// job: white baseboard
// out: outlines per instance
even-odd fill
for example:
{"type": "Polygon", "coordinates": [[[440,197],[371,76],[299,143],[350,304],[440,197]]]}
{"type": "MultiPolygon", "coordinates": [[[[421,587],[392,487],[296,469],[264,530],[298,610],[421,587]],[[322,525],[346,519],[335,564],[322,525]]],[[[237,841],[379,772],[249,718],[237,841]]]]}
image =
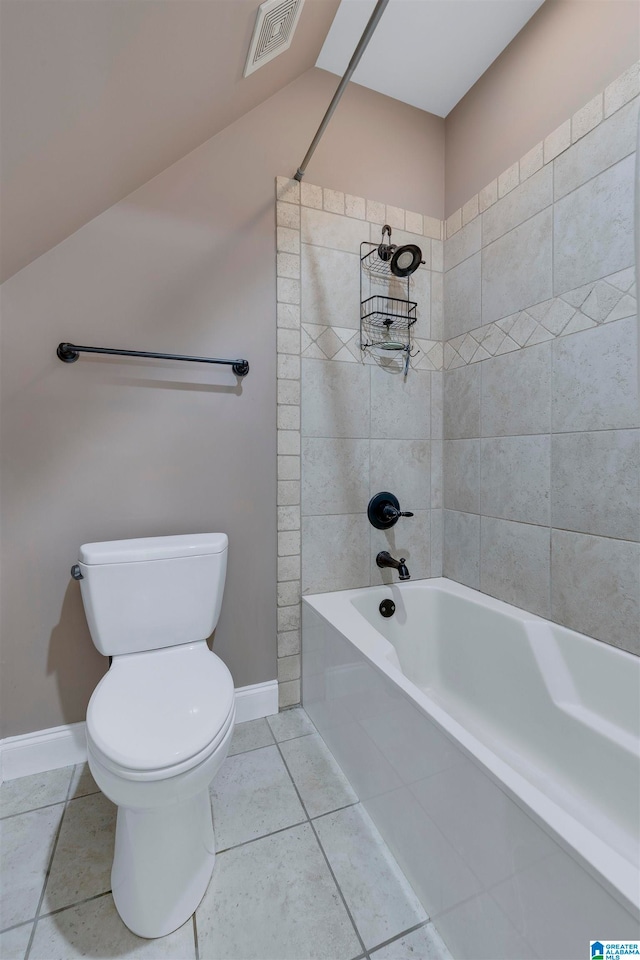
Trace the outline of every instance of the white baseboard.
{"type": "MultiPolygon", "coordinates": [[[[7,738],[0,742],[0,782],[84,762],[87,758],[85,723],[81,722],[7,738]]],[[[235,689],[236,713],[236,723],[245,722],[278,713],[278,682],[274,680],[235,689]]]]}

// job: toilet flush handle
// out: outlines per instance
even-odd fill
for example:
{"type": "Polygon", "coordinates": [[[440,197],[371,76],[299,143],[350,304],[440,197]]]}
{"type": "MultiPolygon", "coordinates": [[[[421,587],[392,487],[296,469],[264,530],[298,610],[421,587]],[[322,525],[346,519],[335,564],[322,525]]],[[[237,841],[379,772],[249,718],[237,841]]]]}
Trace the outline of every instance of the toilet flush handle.
{"type": "Polygon", "coordinates": [[[79,564],[74,564],[71,568],[71,577],[75,580],[79,580],[83,579],[83,575],[81,572],[79,564]]]}

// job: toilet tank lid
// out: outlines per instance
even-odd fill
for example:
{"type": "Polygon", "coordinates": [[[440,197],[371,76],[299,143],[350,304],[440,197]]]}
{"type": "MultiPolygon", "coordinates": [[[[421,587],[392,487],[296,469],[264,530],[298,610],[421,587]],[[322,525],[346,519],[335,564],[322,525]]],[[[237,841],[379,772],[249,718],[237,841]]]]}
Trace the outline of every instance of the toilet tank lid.
{"type": "Polygon", "coordinates": [[[145,538],[88,543],[81,546],[79,553],[80,563],[91,565],[149,561],[152,560],[181,558],[210,555],[224,552],[228,546],[228,536],[223,533],[200,534],[145,538]]]}

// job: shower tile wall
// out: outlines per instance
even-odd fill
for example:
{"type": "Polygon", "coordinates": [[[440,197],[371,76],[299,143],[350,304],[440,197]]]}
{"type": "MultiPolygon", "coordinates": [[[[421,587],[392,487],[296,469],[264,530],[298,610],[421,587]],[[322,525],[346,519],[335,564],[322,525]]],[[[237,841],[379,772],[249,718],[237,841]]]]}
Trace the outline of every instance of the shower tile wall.
{"type": "Polygon", "coordinates": [[[638,111],[637,67],[610,87],[518,164],[481,194],[466,224],[464,210],[449,220],[445,244],[444,451],[444,575],[610,643],[640,654],[640,442],[637,372],[637,309],[633,257],[633,188],[638,111]]]}
{"type": "Polygon", "coordinates": [[[379,549],[407,556],[412,577],[445,576],[623,648],[640,654],[640,452],[637,371],[637,310],[633,255],[633,182],[639,83],[637,63],[444,221],[310,184],[277,178],[278,402],[278,669],[281,707],[300,699],[300,594],[376,584],[391,577],[374,564],[379,549]],[[412,286],[420,309],[414,337],[419,349],[407,379],[361,354],[359,346],[359,243],[379,240],[383,223],[392,225],[394,242],[418,242],[427,260],[412,286]],[[370,495],[387,487],[398,494],[402,506],[417,513],[386,535],[369,527],[365,510],[370,495]]]}
{"type": "Polygon", "coordinates": [[[384,548],[406,559],[413,578],[441,575],[442,558],[442,222],[424,215],[280,177],[277,186],[278,306],[278,605],[278,655],[281,707],[298,702],[300,695],[300,595],[390,582],[393,573],[376,567],[375,554],[384,548]],[[379,241],[383,223],[392,225],[394,243],[418,243],[426,262],[411,279],[411,297],[418,302],[417,321],[413,329],[416,352],[406,379],[398,360],[363,356],[360,349],[360,242],[379,241]],[[388,534],[371,528],[365,512],[371,495],[386,488],[398,495],[402,508],[414,511],[415,517],[400,521],[388,534]]]}

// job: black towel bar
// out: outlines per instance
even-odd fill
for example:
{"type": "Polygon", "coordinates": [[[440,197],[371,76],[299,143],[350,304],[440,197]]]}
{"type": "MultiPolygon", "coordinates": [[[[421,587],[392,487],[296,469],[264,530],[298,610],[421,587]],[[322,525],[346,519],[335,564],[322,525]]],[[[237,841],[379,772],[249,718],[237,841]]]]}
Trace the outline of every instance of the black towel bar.
{"type": "Polygon", "coordinates": [[[57,355],[61,361],[68,363],[76,362],[81,352],[89,353],[159,359],[218,364],[231,365],[234,373],[239,377],[245,377],[249,371],[249,361],[242,359],[232,360],[151,352],[98,347],[92,347],[77,345],[61,341],[57,348],[57,355]]]}

